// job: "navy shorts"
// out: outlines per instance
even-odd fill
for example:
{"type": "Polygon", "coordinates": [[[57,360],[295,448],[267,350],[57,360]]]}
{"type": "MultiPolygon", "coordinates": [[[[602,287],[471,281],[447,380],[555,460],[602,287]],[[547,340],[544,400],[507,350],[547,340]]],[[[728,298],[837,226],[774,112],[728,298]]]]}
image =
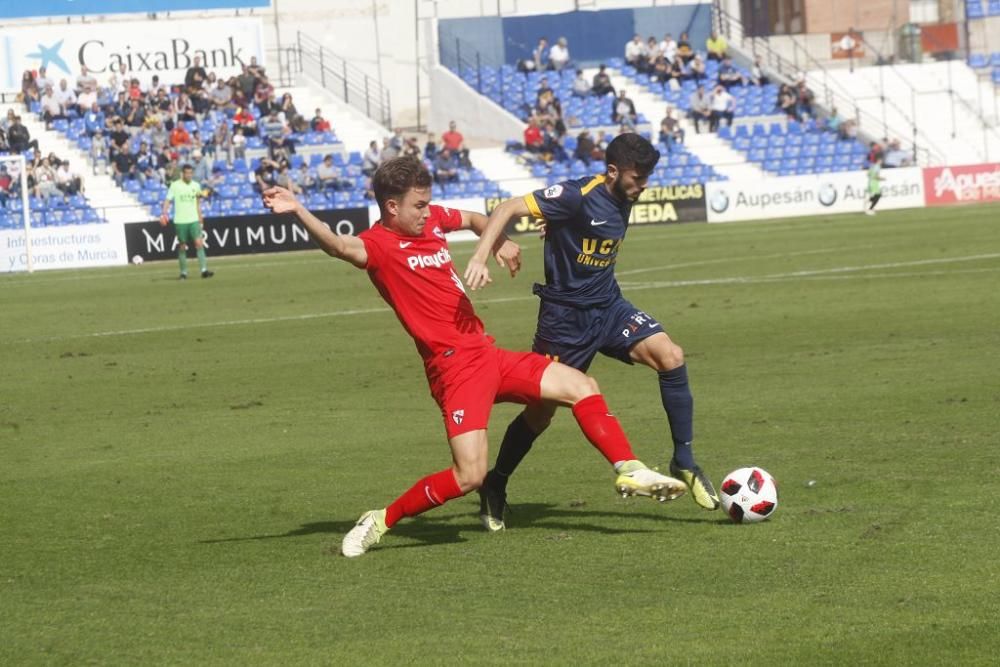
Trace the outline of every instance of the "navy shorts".
{"type": "Polygon", "coordinates": [[[637,343],[664,330],[659,322],[620,296],[609,305],[590,308],[576,308],[544,301],[540,303],[537,327],[532,349],[557,361],[586,372],[598,352],[631,364],[629,352],[637,343]]]}

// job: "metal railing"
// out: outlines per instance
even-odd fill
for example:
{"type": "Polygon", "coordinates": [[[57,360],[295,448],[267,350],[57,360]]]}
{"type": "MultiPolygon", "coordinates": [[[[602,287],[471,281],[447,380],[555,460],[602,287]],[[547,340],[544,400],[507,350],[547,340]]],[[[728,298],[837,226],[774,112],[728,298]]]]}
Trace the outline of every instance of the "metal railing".
{"type": "MultiPolygon", "coordinates": [[[[442,40],[439,49],[440,64],[465,80],[463,73],[469,70],[473,70],[475,75],[474,81],[465,81],[483,95],[482,66],[499,68],[504,64],[496,59],[482,54],[473,43],[456,38],[452,40],[442,40]]],[[[498,77],[502,97],[504,81],[502,76],[498,77]]]]}
{"type": "Polygon", "coordinates": [[[810,69],[819,74],[818,80],[815,74],[809,86],[816,92],[818,105],[828,110],[836,106],[842,113],[849,109],[861,132],[870,138],[899,136],[898,132],[891,132],[887,112],[892,109],[909,126],[914,162],[919,165],[942,164],[946,162],[944,154],[926,135],[916,123],[916,97],[912,98],[911,111],[907,112],[883,93],[876,96],[860,96],[846,88],[830,75],[829,69],[812,56],[809,52],[793,35],[781,35],[791,45],[792,55],[790,59],[773,48],[768,36],[754,36],[747,34],[740,19],[730,14],[722,8],[719,2],[715,2],[713,8],[713,27],[734,46],[749,51],[751,59],[760,55],[768,68],[782,77],[785,83],[792,83],[803,70],[810,69]],[[860,108],[860,102],[877,99],[881,112],[881,118],[860,108]]]}
{"type": "Polygon", "coordinates": [[[390,93],[388,89],[343,58],[334,54],[316,40],[297,30],[295,47],[279,51],[279,70],[285,67],[290,74],[304,74],[319,82],[323,87],[345,102],[387,128],[392,127],[392,119],[390,93]]]}

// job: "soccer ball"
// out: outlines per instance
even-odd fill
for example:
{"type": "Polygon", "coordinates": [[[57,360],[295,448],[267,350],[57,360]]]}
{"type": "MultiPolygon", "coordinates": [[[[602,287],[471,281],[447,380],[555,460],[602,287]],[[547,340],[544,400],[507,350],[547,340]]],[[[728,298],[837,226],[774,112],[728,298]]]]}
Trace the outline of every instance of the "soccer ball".
{"type": "Polygon", "coordinates": [[[134,265],[140,265],[144,263],[144,260],[142,256],[137,254],[131,260],[134,265]]]}
{"type": "Polygon", "coordinates": [[[778,499],[776,482],[768,472],[758,467],[747,467],[738,469],[726,475],[721,486],[721,501],[724,510],[735,523],[749,523],[758,522],[768,519],[777,507],[778,499]]]}

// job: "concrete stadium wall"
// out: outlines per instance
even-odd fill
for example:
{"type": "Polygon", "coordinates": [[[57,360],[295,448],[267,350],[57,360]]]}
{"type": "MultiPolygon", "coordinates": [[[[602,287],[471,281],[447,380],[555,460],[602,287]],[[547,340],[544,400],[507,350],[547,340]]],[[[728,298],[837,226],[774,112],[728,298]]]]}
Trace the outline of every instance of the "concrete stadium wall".
{"type": "Polygon", "coordinates": [[[503,142],[514,137],[521,137],[525,124],[508,112],[469,87],[458,77],[442,66],[434,66],[431,72],[431,98],[443,102],[433,104],[428,129],[439,134],[447,129],[450,121],[455,120],[464,136],[470,139],[486,139],[503,142]]]}

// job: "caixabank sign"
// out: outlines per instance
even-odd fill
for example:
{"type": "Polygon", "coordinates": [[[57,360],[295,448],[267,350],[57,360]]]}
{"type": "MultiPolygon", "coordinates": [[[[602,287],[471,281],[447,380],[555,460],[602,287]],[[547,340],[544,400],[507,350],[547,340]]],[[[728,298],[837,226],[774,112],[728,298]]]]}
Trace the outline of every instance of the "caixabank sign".
{"type": "MultiPolygon", "coordinates": [[[[868,196],[868,176],[866,171],[857,171],[762,179],[747,181],[725,181],[708,183],[706,187],[706,205],[708,221],[713,223],[760,219],[860,212],[864,210],[868,196]]],[[[924,181],[922,170],[918,168],[882,169],[881,198],[878,209],[886,209],[920,207],[924,205],[924,181]]]]}

